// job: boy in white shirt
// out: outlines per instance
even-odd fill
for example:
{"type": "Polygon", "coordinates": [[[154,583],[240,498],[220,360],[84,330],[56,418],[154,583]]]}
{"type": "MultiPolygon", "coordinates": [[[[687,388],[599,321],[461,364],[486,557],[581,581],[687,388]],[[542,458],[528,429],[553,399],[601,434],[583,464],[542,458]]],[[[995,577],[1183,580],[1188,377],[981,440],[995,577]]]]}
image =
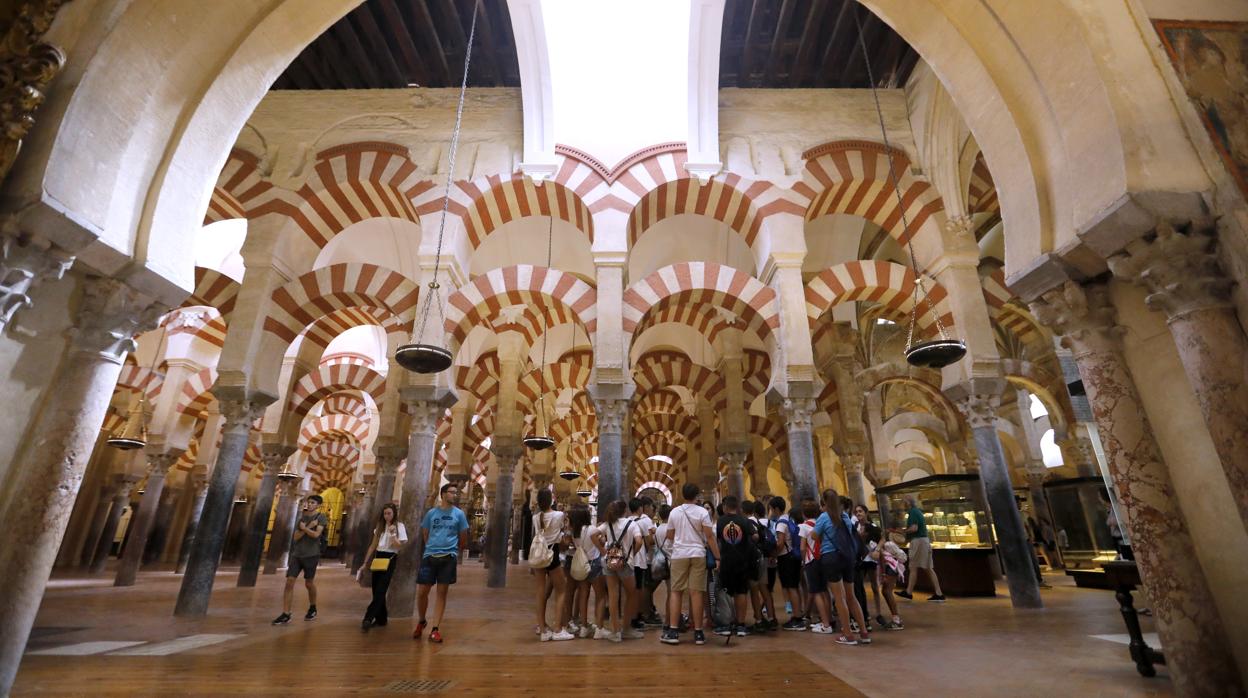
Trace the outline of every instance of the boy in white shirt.
{"type": "Polygon", "coordinates": [[[678,629],[682,597],[686,591],[690,593],[695,645],[705,645],[704,617],[707,583],[706,551],[709,547],[713,560],[718,560],[719,554],[715,530],[705,509],[695,504],[700,489],[693,483],[686,483],[682,489],[683,504],[672,511],[665,539],[672,542],[670,570],[671,585],[668,600],[668,613],[661,640],[667,644],[679,644],[678,629]]]}
{"type": "Polygon", "coordinates": [[[631,562],[634,568],[636,591],[633,607],[636,612],[631,624],[634,629],[642,629],[648,625],[661,626],[663,621],[658,618],[653,602],[653,589],[650,583],[649,570],[649,561],[656,543],[655,533],[657,528],[653,522],[654,504],[649,496],[632,499],[629,504],[630,516],[635,523],[643,542],[634,552],[631,562]]]}

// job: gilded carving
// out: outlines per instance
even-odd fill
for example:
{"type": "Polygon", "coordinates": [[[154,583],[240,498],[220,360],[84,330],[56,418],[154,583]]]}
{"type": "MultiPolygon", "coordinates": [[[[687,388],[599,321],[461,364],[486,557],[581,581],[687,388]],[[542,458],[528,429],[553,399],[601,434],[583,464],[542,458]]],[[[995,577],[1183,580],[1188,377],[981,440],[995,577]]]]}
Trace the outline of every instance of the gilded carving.
{"type": "Polygon", "coordinates": [[[0,136],[0,183],[7,177],[20,151],[22,140],[34,125],[34,114],[44,101],[44,90],[65,64],[65,55],[56,47],[40,41],[65,0],[33,0],[24,4],[0,41],[0,125],[4,129],[0,136]]]}

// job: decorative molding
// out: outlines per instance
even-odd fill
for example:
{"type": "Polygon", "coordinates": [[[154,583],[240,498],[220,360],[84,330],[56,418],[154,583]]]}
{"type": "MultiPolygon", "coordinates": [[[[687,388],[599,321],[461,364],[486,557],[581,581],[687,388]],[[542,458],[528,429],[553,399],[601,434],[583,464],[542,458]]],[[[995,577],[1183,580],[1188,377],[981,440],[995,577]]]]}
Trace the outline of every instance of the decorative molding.
{"type": "Polygon", "coordinates": [[[648,158],[667,153],[686,151],[688,146],[683,142],[667,142],[647,146],[623,158],[613,167],[608,168],[604,163],[585,152],[576,148],[561,144],[556,144],[555,149],[556,153],[570,159],[581,163],[593,170],[605,181],[608,186],[612,185],[634,165],[648,158]]]}
{"type": "Polygon", "coordinates": [[[34,114],[45,101],[44,91],[53,78],[60,72],[65,62],[65,55],[58,47],[39,41],[66,0],[32,0],[23,5],[5,34],[0,40],[0,141],[0,182],[4,181],[11,170],[21,150],[22,140],[34,125],[34,114]]]}

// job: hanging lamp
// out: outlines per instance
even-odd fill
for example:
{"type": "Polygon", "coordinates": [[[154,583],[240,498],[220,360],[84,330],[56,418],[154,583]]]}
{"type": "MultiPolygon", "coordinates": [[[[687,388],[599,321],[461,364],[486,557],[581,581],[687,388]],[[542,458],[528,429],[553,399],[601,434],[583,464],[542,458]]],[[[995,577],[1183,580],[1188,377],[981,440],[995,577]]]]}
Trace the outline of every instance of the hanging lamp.
{"type": "MultiPolygon", "coordinates": [[[[129,411],[126,421],[121,431],[115,432],[106,439],[106,444],[111,447],[125,451],[133,450],[145,447],[148,441],[147,424],[147,411],[146,392],[142,384],[139,388],[139,400],[137,405],[129,411]]],[[[161,336],[152,358],[151,364],[149,368],[149,377],[154,374],[156,363],[162,350],[167,334],[167,326],[161,323],[161,336]]]]}
{"type": "MultiPolygon", "coordinates": [[[[539,378],[539,393],[537,401],[537,412],[534,427],[534,433],[523,438],[523,442],[525,446],[535,451],[543,451],[555,446],[555,440],[546,433],[546,425],[548,421],[544,404],[546,396],[544,374],[546,363],[549,330],[546,311],[542,311],[542,347],[541,362],[538,368],[539,378]]],[[[552,246],[554,213],[552,209],[549,219],[547,242],[546,269],[549,269],[552,261],[552,246]]]]}
{"type": "Polygon", "coordinates": [[[283,464],[276,476],[280,481],[287,481],[300,479],[302,476],[292,468],[290,466],[289,462],[283,464]]]}
{"type": "Polygon", "coordinates": [[[888,171],[901,218],[911,270],[915,278],[913,293],[913,306],[910,313],[904,354],[908,363],[916,367],[940,369],[955,363],[966,355],[967,349],[965,342],[949,336],[940,318],[940,314],[924,285],[923,276],[917,268],[909,223],[905,209],[895,165],[893,151],[890,144],[868,52],[863,34],[863,26],[857,8],[853,8],[857,31],[857,41],[863,57],[876,112],[888,160],[888,171]],[[924,307],[933,314],[939,338],[915,343],[915,337],[918,318],[924,307]]]}
{"type": "MultiPolygon", "coordinates": [[[[448,169],[438,234],[437,248],[432,276],[418,326],[418,331],[413,339],[424,337],[430,311],[440,288],[438,278],[442,253],[445,226],[449,207],[451,187],[455,169],[456,156],[462,124],[462,116],[465,99],[479,3],[474,2],[474,7],[467,44],[460,92],[452,137],[448,155],[448,169]]],[[[439,373],[449,368],[454,360],[448,348],[435,344],[414,341],[398,347],[395,353],[395,361],[406,370],[421,374],[439,373]]],[[[444,321],[441,298],[437,300],[437,306],[440,319],[444,321]]]]}

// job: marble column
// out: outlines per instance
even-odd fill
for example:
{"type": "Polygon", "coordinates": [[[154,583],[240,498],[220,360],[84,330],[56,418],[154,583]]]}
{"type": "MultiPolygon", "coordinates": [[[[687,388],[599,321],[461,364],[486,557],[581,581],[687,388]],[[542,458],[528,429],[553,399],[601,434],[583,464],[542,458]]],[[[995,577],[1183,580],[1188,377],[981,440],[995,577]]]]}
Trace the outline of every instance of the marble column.
{"type": "Polygon", "coordinates": [[[222,436],[216,462],[211,472],[207,494],[174,610],[176,616],[203,616],[207,613],[213,585],[227,534],[227,528],[234,501],[237,482],[249,440],[251,427],[263,414],[265,407],[275,400],[274,396],[234,386],[221,386],[219,381],[214,390],[224,421],[222,436]]]}
{"type": "Polygon", "coordinates": [[[277,475],[295,449],[283,444],[263,444],[262,449],[262,460],[264,469],[256,496],[251,522],[244,543],[239,574],[236,583],[237,587],[254,587],[257,579],[272,511],[277,481],[277,475]]]}
{"type": "Polygon", "coordinates": [[[182,488],[171,488],[166,486],[164,492],[157,509],[157,513],[147,540],[141,564],[143,568],[160,561],[163,554],[178,506],[178,502],[182,495],[182,488]]]}
{"type": "Polygon", "coordinates": [[[788,439],[790,466],[794,475],[796,493],[799,503],[803,497],[819,500],[818,481],[814,458],[814,448],[812,430],[812,416],[815,409],[815,400],[808,398],[784,398],[781,409],[785,423],[788,439]]]}
{"type": "Polygon", "coordinates": [[[92,518],[81,549],[79,550],[74,564],[80,567],[87,567],[91,565],[98,542],[108,521],[112,506],[112,502],[119,490],[119,483],[111,478],[100,486],[96,505],[92,514],[92,518]]]}
{"type": "Polygon", "coordinates": [[[134,348],[133,336],[155,326],[162,308],[122,282],[110,278],[88,277],[82,281],[75,326],[68,332],[68,347],[25,436],[26,447],[13,459],[21,465],[12,469],[7,486],[22,495],[11,499],[0,525],[9,543],[0,549],[0,629],[0,696],[9,693],[94,444],[99,433],[126,354],[134,348]]]}
{"type": "Polygon", "coordinates": [[[515,467],[522,453],[521,446],[517,443],[510,443],[511,439],[501,442],[497,437],[490,447],[495,457],[497,471],[488,516],[485,554],[487,565],[487,588],[502,588],[506,586],[507,566],[507,545],[512,514],[515,467]]]}
{"type": "MultiPolygon", "coordinates": [[[[508,552],[508,557],[510,564],[519,565],[524,539],[524,523],[523,519],[525,492],[521,492],[515,492],[511,512],[512,519],[510,525],[510,546],[508,552]]],[[[527,548],[525,552],[527,558],[527,548]]]]}
{"type": "Polygon", "coordinates": [[[1248,344],[1230,298],[1234,281],[1222,272],[1217,255],[1216,231],[1213,220],[1191,222],[1182,233],[1166,222],[1159,223],[1153,240],[1140,239],[1128,245],[1125,252],[1107,260],[1115,276],[1147,288],[1146,303],[1150,308],[1164,312],[1180,358],[1223,467],[1242,522],[1248,527],[1248,373],[1244,370],[1248,355],[1248,344]]]}
{"type": "Polygon", "coordinates": [[[108,508],[108,514],[102,531],[96,542],[89,562],[88,573],[92,575],[98,574],[104,570],[122,517],[127,506],[129,506],[131,492],[134,486],[138,481],[138,477],[118,476],[117,482],[111,504],[108,508]]]}
{"type": "Polygon", "coordinates": [[[1013,608],[1042,608],[1043,604],[1033,566],[1033,555],[1014,496],[1008,465],[996,428],[997,410],[1000,404],[1000,394],[1004,387],[1004,379],[976,379],[971,382],[960,384],[946,391],[965,417],[972,430],[974,442],[979,459],[979,472],[996,532],[998,553],[1006,576],[1013,608]]]}
{"type": "Polygon", "coordinates": [[[594,399],[599,430],[598,495],[598,515],[601,520],[609,504],[621,498],[623,494],[621,461],[622,449],[622,428],[625,415],[628,408],[628,400],[624,399],[594,399]]]}
{"type": "Polygon", "coordinates": [[[178,553],[175,573],[181,574],[185,571],[199,524],[207,494],[208,480],[206,474],[193,476],[194,499],[192,503],[178,553]]]}
{"type": "Polygon", "coordinates": [[[745,485],[744,462],[748,453],[744,451],[727,451],[722,456],[727,466],[727,488],[728,494],[737,497],[739,501],[746,498],[745,485]]]}
{"type": "MultiPolygon", "coordinates": [[[[350,567],[352,574],[356,573],[363,564],[368,549],[371,544],[371,538],[377,519],[375,512],[375,503],[377,499],[377,477],[370,480],[366,478],[363,486],[365,491],[361,501],[361,520],[354,532],[355,539],[350,567]]],[[[382,457],[377,455],[376,468],[380,474],[382,467],[382,457]]],[[[401,457],[394,460],[392,468],[396,470],[401,457]]]]}
{"type": "Polygon", "coordinates": [[[1195,545],[1175,495],[1170,476],[1122,352],[1121,333],[1106,286],[1099,284],[1084,286],[1069,282],[1042,295],[1031,307],[1038,320],[1062,338],[1062,344],[1073,352],[1094,416],[1108,468],[1124,509],[1137,563],[1166,657],[1166,664],[1177,693],[1190,696],[1220,695],[1240,680],[1212,594],[1195,553],[1195,545]]]}
{"type": "Polygon", "coordinates": [[[447,394],[433,394],[425,387],[404,387],[402,394],[410,416],[409,435],[407,449],[407,467],[403,478],[399,517],[409,533],[409,542],[401,547],[396,560],[387,599],[387,606],[391,617],[406,618],[413,616],[417,587],[416,580],[424,548],[419,533],[424,516],[428,507],[438,421],[454,398],[447,394]]]}
{"type": "Polygon", "coordinates": [[[173,466],[181,455],[182,450],[148,453],[148,467],[146,485],[137,512],[130,524],[130,535],[115,578],[114,586],[130,586],[134,585],[151,530],[156,519],[169,468],[173,466]]]}
{"type": "Polygon", "coordinates": [[[624,425],[622,429],[621,462],[621,468],[622,496],[631,499],[635,494],[637,487],[640,483],[635,482],[634,460],[636,451],[636,444],[631,434],[631,425],[624,425]]]}
{"type": "Polygon", "coordinates": [[[276,574],[279,568],[284,567],[294,529],[294,523],[299,514],[298,508],[300,479],[291,478],[278,481],[277,490],[278,502],[273,521],[273,526],[263,572],[266,576],[276,574]]]}
{"type": "MultiPolygon", "coordinates": [[[[1047,476],[1047,469],[1043,462],[1026,465],[1028,487],[1036,522],[1041,526],[1041,534],[1043,534],[1045,521],[1049,524],[1048,530],[1052,531],[1055,536],[1057,527],[1053,524],[1046,493],[1044,490],[1043,483],[1047,476]]],[[[1055,558],[1049,562],[1056,568],[1063,567],[1060,557],[1060,549],[1054,547],[1052,551],[1045,547],[1046,556],[1051,555],[1055,558]]],[[[1045,540],[1040,539],[1034,542],[1043,545],[1045,540]]]]}

